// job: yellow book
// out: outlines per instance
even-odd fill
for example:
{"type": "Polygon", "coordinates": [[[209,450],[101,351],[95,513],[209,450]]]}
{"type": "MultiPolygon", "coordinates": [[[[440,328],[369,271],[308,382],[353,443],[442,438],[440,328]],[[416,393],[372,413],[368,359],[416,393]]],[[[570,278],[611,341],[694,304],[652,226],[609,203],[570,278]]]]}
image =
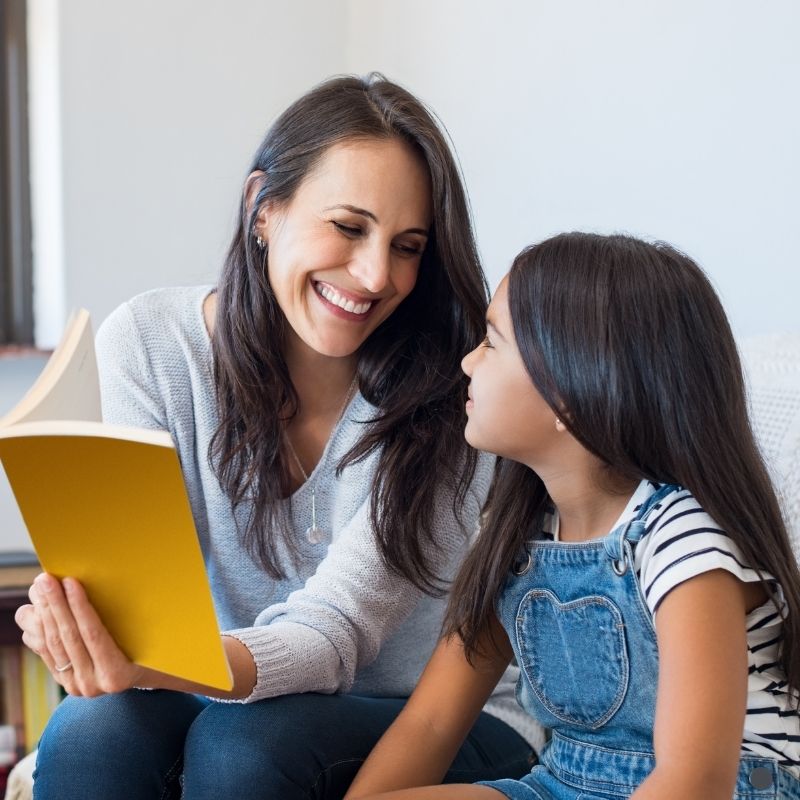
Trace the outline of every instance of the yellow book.
{"type": "Polygon", "coordinates": [[[0,421],[0,458],[43,569],[59,578],[71,576],[81,581],[106,627],[129,658],[140,665],[220,689],[233,687],[177,453],[168,432],[108,425],[101,422],[99,384],[89,313],[82,311],[73,316],[60,343],[36,383],[15,408],[0,421]]]}

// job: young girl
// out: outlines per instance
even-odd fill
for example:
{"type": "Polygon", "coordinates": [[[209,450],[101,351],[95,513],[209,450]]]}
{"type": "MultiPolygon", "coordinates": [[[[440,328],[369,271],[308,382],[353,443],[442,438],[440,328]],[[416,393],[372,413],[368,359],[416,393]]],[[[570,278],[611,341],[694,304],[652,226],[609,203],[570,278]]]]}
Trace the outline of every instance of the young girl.
{"type": "Polygon", "coordinates": [[[485,513],[485,527],[456,581],[442,639],[405,709],[362,768],[346,798],[433,798],[539,800],[623,798],[800,798],[800,577],[775,497],[749,427],[739,358],[722,308],[705,275],[690,259],[668,246],[624,237],[571,233],[553,238],[520,253],[489,306],[486,340],[462,361],[469,379],[466,437],[473,446],[504,456],[485,513]],[[528,776],[470,786],[407,788],[438,783],[476,714],[513,656],[522,669],[516,696],[523,707],[553,731],[551,739],[528,776]]]}

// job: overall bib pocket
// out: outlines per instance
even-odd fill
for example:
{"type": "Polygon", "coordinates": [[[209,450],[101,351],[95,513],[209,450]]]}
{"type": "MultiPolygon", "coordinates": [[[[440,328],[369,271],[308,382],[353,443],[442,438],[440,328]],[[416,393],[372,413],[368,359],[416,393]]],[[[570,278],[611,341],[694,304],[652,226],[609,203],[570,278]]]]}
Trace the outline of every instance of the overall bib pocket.
{"type": "Polygon", "coordinates": [[[601,596],[587,596],[563,604],[551,590],[533,589],[525,594],[519,605],[516,620],[516,635],[521,668],[540,703],[559,720],[581,728],[596,730],[608,722],[622,705],[629,682],[629,665],[624,624],[620,610],[609,598],[601,596]]]}

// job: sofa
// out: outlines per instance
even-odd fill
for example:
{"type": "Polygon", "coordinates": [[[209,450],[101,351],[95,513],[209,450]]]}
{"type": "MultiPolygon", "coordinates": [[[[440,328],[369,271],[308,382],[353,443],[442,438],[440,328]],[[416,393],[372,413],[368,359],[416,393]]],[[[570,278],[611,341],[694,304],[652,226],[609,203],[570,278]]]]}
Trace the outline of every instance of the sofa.
{"type": "MultiPolygon", "coordinates": [[[[748,394],[753,428],[778,492],[787,522],[795,553],[800,557],[800,333],[752,338],[741,342],[740,350],[748,382],[748,394]]],[[[31,753],[16,765],[9,777],[5,800],[29,800],[32,796],[32,773],[35,762],[35,753],[31,753]]]]}

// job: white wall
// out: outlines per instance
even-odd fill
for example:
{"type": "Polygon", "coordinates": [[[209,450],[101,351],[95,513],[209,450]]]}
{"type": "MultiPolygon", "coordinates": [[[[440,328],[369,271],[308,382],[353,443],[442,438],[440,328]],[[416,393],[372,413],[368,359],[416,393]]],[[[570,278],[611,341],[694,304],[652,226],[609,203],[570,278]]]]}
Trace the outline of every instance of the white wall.
{"type": "MultiPolygon", "coordinates": [[[[250,159],[272,118],[293,99],[323,77],[344,70],[344,2],[297,0],[289,3],[254,0],[228,0],[224,3],[200,3],[189,0],[139,0],[128,2],[97,0],[71,0],[58,4],[57,97],[47,98],[46,109],[60,109],[60,187],[45,180],[34,186],[35,193],[61,192],[63,223],[63,307],[50,311],[56,316],[77,305],[88,307],[97,324],[120,302],[138,292],[161,285],[208,282],[216,279],[232,230],[240,189],[250,159]]],[[[37,270],[42,283],[57,280],[58,263],[37,270]]],[[[53,45],[44,40],[39,54],[32,40],[32,58],[46,58],[53,45]]],[[[45,320],[41,321],[39,344],[54,344],[45,320]]],[[[49,231],[49,219],[33,219],[38,234],[49,231]]],[[[32,0],[34,6],[54,0],[32,0]]]]}
{"type": "MultiPolygon", "coordinates": [[[[472,1],[468,0],[229,0],[222,4],[186,0],[30,0],[33,18],[31,52],[35,60],[32,108],[40,124],[33,156],[39,344],[53,345],[68,307],[85,305],[98,323],[118,302],[153,286],[215,280],[231,232],[239,189],[252,153],[273,116],[308,87],[334,72],[381,70],[429,101],[448,126],[459,152],[471,195],[482,252],[493,286],[522,245],[563,229],[623,230],[670,240],[697,258],[710,272],[740,335],[800,329],[798,249],[800,245],[800,103],[800,5],[794,0],[669,0],[472,1]]],[[[5,486],[0,486],[0,549],[26,541],[5,486]]]]}
{"type": "Polygon", "coordinates": [[[800,329],[797,300],[800,295],[800,102],[800,4],[795,0],[767,0],[758,4],[741,0],[603,0],[471,3],[458,0],[383,2],[348,0],[348,70],[360,72],[377,67],[429,101],[447,125],[462,160],[490,283],[496,284],[521,246],[565,229],[618,230],[669,240],[697,259],[712,276],[739,335],[800,329]]]}
{"type": "MultiPolygon", "coordinates": [[[[68,0],[29,0],[29,33],[31,62],[32,162],[37,329],[37,344],[52,348],[72,307],[85,306],[97,325],[116,305],[138,292],[161,285],[215,281],[230,237],[240,189],[251,157],[273,117],[297,96],[327,75],[344,71],[345,11],[343,0],[294,0],[290,3],[249,0],[203,3],[186,0],[68,0]]],[[[29,540],[6,479],[0,467],[0,551],[29,547],[29,540]]],[[[39,365],[16,369],[0,361],[0,416],[25,392],[39,365]]]]}
{"type": "Polygon", "coordinates": [[[249,158],[272,117],[293,98],[319,80],[335,72],[381,70],[428,100],[447,124],[463,163],[488,274],[494,285],[522,245],[563,229],[624,230],[671,241],[697,258],[716,282],[738,334],[800,329],[795,303],[800,284],[796,253],[800,244],[800,105],[797,100],[800,71],[800,5],[794,0],[670,0],[570,0],[566,2],[449,0],[299,0],[232,0],[226,3],[150,0],[131,2],[30,0],[32,7],[57,5],[55,42],[56,54],[58,96],[49,105],[60,110],[60,170],[47,169],[34,188],[36,198],[60,195],[63,220],[63,268],[44,246],[60,232],[45,219],[35,219],[40,295],[63,282],[61,306],[39,316],[40,344],[53,344],[54,319],[76,305],[87,305],[98,322],[121,300],[152,286],[214,280],[231,232],[238,192],[249,158]]]}

